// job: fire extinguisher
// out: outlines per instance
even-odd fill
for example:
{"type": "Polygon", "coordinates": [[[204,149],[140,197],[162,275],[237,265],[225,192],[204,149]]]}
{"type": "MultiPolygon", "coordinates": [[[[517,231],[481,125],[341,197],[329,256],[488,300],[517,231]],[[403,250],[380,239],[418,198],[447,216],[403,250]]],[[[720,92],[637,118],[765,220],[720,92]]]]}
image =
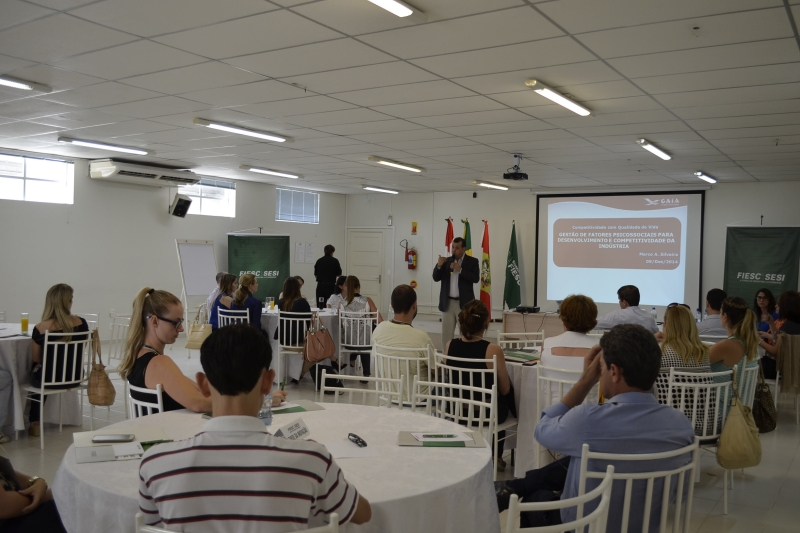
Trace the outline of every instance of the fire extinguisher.
{"type": "Polygon", "coordinates": [[[407,240],[403,239],[400,243],[401,247],[403,247],[405,251],[405,261],[409,270],[413,270],[417,268],[417,252],[414,248],[409,249],[407,240]]]}

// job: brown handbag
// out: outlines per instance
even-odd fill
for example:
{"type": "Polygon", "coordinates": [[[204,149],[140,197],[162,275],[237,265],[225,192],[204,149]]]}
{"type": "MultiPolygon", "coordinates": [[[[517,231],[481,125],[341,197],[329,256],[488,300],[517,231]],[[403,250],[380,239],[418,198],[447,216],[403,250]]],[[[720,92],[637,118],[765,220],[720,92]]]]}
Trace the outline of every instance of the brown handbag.
{"type": "Polygon", "coordinates": [[[304,360],[308,363],[316,364],[324,360],[335,356],[335,345],[332,337],[329,331],[320,323],[319,318],[315,315],[311,328],[307,331],[304,343],[303,352],[304,360]]]}
{"type": "Polygon", "coordinates": [[[755,423],[758,428],[760,433],[767,433],[772,431],[776,428],[777,422],[777,413],[772,394],[769,387],[765,382],[761,363],[759,360],[759,381],[756,385],[755,389],[752,413],[755,423]]]}
{"type": "Polygon", "coordinates": [[[110,406],[115,402],[116,391],[102,363],[100,339],[97,329],[94,329],[92,333],[91,352],[92,366],[88,380],[87,393],[90,404],[97,406],[110,406]]]}

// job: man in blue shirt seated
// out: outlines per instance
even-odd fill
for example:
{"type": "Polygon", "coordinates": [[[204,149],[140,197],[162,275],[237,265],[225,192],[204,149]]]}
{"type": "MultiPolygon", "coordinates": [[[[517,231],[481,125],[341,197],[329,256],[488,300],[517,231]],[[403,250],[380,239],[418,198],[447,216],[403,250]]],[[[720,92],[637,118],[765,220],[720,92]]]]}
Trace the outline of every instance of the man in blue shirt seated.
{"type": "Polygon", "coordinates": [[[602,330],[611,328],[617,325],[624,324],[637,324],[644,327],[653,334],[659,331],[657,324],[651,315],[638,307],[640,303],[640,291],[636,286],[630,285],[622,286],[617,291],[620,309],[608,313],[597,319],[596,329],[602,330]]]}
{"type": "Polygon", "coordinates": [[[718,337],[722,336],[727,337],[727,332],[720,322],[721,310],[722,303],[727,297],[727,293],[721,289],[715,288],[708,291],[707,295],[706,306],[707,317],[697,324],[698,332],[700,336],[713,336],[718,337]]]}
{"type": "MultiPolygon", "coordinates": [[[[498,499],[502,508],[512,492],[541,502],[556,498],[542,497],[541,490],[557,491],[564,487],[560,499],[569,499],[578,495],[582,446],[585,442],[593,452],[624,454],[646,454],[676,450],[692,444],[695,436],[691,423],[681,411],[658,403],[650,391],[659,372],[661,352],[655,337],[642,326],[627,324],[614,327],[600,339],[600,345],[594,347],[585,359],[583,375],[558,403],[545,408],[535,431],[535,438],[545,448],[568,457],[544,468],[528,472],[525,479],[515,480],[497,486],[498,499]],[[592,388],[598,381],[606,401],[602,405],[582,404],[592,388]]],[[[673,469],[692,461],[688,454],[671,459],[635,462],[629,461],[614,466],[616,472],[643,472],[673,469]]],[[[623,506],[624,485],[615,481],[610,507],[607,532],[620,532],[623,506]]],[[[643,522],[645,482],[636,482],[633,488],[629,523],[638,530],[643,522]]],[[[650,531],[657,532],[662,500],[659,485],[653,491],[650,531]]],[[[562,509],[560,517],[550,515],[546,521],[573,521],[576,516],[576,507],[562,509]]],[[[606,466],[589,462],[589,470],[604,471],[606,466]]],[[[596,501],[585,506],[584,516],[596,508],[596,501]]],[[[600,480],[589,480],[586,492],[595,487],[600,480]]]]}

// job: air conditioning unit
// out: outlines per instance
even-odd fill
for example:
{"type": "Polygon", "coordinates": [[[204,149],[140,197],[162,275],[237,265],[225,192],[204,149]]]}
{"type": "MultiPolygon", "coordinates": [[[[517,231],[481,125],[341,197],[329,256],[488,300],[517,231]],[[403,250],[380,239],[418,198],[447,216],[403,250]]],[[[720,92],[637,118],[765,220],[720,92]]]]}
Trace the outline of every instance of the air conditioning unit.
{"type": "Polygon", "coordinates": [[[200,177],[190,171],[182,170],[176,170],[160,167],[120,162],[108,159],[90,161],[89,172],[91,178],[106,181],[158,187],[176,187],[195,184],[200,181],[200,177]]]}

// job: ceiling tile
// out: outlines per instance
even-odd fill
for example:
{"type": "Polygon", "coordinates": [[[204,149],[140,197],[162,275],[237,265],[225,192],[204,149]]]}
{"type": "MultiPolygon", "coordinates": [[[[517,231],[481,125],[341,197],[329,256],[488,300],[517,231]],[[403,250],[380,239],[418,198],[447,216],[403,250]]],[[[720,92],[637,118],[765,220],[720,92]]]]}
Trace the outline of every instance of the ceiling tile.
{"type": "Polygon", "coordinates": [[[233,108],[234,110],[266,118],[271,118],[282,117],[300,114],[311,114],[353,108],[353,105],[324,96],[312,96],[304,98],[299,98],[277,102],[244,105],[233,108]]]}
{"type": "Polygon", "coordinates": [[[55,10],[64,11],[83,5],[93,2],[94,0],[27,0],[31,3],[50,8],[55,10]]]}
{"type": "Polygon", "coordinates": [[[348,91],[413,83],[440,79],[436,76],[406,62],[394,62],[337,70],[314,74],[284,78],[282,81],[293,83],[321,94],[330,94],[348,91]]]}
{"type": "Polygon", "coordinates": [[[133,2],[125,0],[106,0],[71,11],[70,14],[140,36],[149,37],[179,31],[264,12],[276,9],[273,4],[260,0],[228,0],[221,2],[214,0],[137,0],[133,2]]]}
{"type": "Polygon", "coordinates": [[[510,122],[502,122],[487,124],[459,126],[440,128],[443,131],[455,135],[468,137],[472,137],[480,135],[488,135],[500,133],[507,133],[522,132],[542,130],[553,130],[553,125],[547,123],[539,120],[529,118],[525,120],[510,122]]]}
{"type": "Polygon", "coordinates": [[[207,109],[207,105],[171,96],[162,97],[109,106],[100,107],[99,110],[111,113],[115,113],[136,118],[149,118],[178,113],[207,109]]]}
{"type": "Polygon", "coordinates": [[[340,38],[342,34],[315,23],[287,10],[279,10],[186,31],[157,38],[157,41],[177,48],[215,59],[219,59],[262,52],[340,38]]]}
{"type": "Polygon", "coordinates": [[[114,80],[149,73],[205,62],[205,58],[191,54],[147,40],[141,40],[135,42],[77,56],[55,62],[55,66],[110,80],[114,80]]]}
{"type": "Polygon", "coordinates": [[[795,99],[800,92],[800,83],[785,83],[785,84],[766,86],[733,88],[663,94],[655,96],[656,100],[671,109],[686,107],[718,105],[795,99]]]}
{"type": "Polygon", "coordinates": [[[405,59],[453,53],[560,36],[564,33],[531,8],[522,7],[420,25],[372,34],[361,37],[364,41],[386,52],[405,59]]]}
{"type": "Polygon", "coordinates": [[[416,130],[424,127],[413,122],[397,119],[390,119],[378,121],[330,126],[318,126],[317,129],[336,135],[353,135],[399,131],[416,130]]]}
{"type": "Polygon", "coordinates": [[[470,76],[500,72],[505,72],[517,69],[529,69],[571,63],[585,62],[596,58],[588,51],[568,37],[561,37],[552,39],[452,54],[413,60],[411,62],[427,70],[448,78],[470,76]]]}
{"type": "MultiPolygon", "coordinates": [[[[356,35],[398,28],[413,25],[414,22],[395,16],[373,4],[366,4],[361,0],[327,0],[319,2],[315,2],[294,8],[293,11],[336,30],[352,35],[356,35]]],[[[422,8],[415,4],[418,9],[422,8]]]]}
{"type": "Polygon", "coordinates": [[[650,94],[655,95],[669,93],[715,89],[726,89],[735,87],[758,86],[796,82],[800,82],[800,62],[787,64],[746,67],[714,71],[712,76],[709,72],[686,73],[637,79],[633,81],[650,94]]]}
{"type": "Polygon", "coordinates": [[[2,18],[0,18],[0,30],[31,21],[46,16],[55,12],[51,10],[35,5],[17,0],[5,0],[2,4],[2,18]]]}
{"type": "Polygon", "coordinates": [[[55,91],[60,91],[101,82],[105,80],[41,64],[17,70],[8,73],[15,77],[44,84],[49,86],[55,91]]]}
{"type": "Polygon", "coordinates": [[[74,107],[52,102],[47,102],[29,98],[0,104],[0,117],[17,120],[27,120],[62,113],[66,113],[79,110],[74,107]]]}
{"type": "Polygon", "coordinates": [[[228,87],[224,87],[191,92],[180,95],[185,98],[217,106],[234,106],[304,97],[308,94],[302,89],[289,84],[273,80],[267,80],[228,87]]]}
{"type": "Polygon", "coordinates": [[[627,124],[637,124],[670,121],[675,120],[675,116],[668,111],[662,110],[639,111],[616,113],[611,113],[592,115],[588,117],[582,117],[575,115],[569,117],[548,119],[548,123],[564,128],[576,128],[590,126],[607,126],[627,124]]]}
{"type": "MultiPolygon", "coordinates": [[[[258,117],[225,108],[214,108],[212,109],[205,109],[199,112],[194,112],[178,113],[170,115],[166,115],[153,118],[153,121],[178,127],[195,127],[192,121],[196,118],[241,124],[247,121],[252,121],[258,117]]],[[[257,125],[252,123],[248,126],[258,129],[276,130],[276,128],[287,129],[291,128],[284,124],[272,121],[265,125],[267,121],[263,119],[257,119],[261,122],[257,125]]]]}
{"type": "Polygon", "coordinates": [[[388,117],[384,114],[369,109],[360,108],[321,113],[307,114],[283,117],[282,121],[299,126],[312,127],[325,126],[387,120],[388,117]]]}
{"type": "Polygon", "coordinates": [[[673,112],[679,117],[685,120],[710,118],[734,117],[738,116],[785,113],[800,112],[800,99],[793,100],[783,100],[745,103],[702,106],[674,109],[673,112]]]}
{"type": "Polygon", "coordinates": [[[13,57],[0,54],[0,73],[6,73],[26,67],[36,64],[33,62],[13,57]]]}
{"type": "Polygon", "coordinates": [[[80,110],[63,113],[32,119],[29,122],[54,126],[72,129],[95,126],[105,124],[111,124],[130,120],[129,118],[93,110],[80,110]]]}
{"type": "Polygon", "coordinates": [[[262,76],[246,72],[234,67],[216,62],[209,62],[125,79],[126,84],[170,94],[177,94],[200,90],[234,85],[262,80],[262,76]]]}
{"type": "Polygon", "coordinates": [[[161,124],[155,122],[144,120],[131,120],[123,122],[99,126],[90,127],[72,131],[64,132],[66,134],[71,134],[78,137],[78,132],[84,137],[96,139],[104,139],[134,135],[145,133],[174,129],[173,126],[161,124]]]}
{"type": "Polygon", "coordinates": [[[375,107],[375,110],[395,117],[404,118],[424,117],[434,115],[457,114],[473,111],[484,111],[496,109],[501,109],[505,106],[482,96],[471,96],[473,97],[456,98],[423,102],[391,105],[375,107]]]}
{"type": "Polygon", "coordinates": [[[329,41],[229,59],[224,61],[247,70],[278,78],[380,63],[394,60],[394,58],[373,48],[348,38],[329,41]]]}
{"type": "Polygon", "coordinates": [[[81,87],[71,90],[58,92],[41,96],[39,99],[88,108],[105,106],[136,101],[161,96],[155,92],[114,82],[105,82],[81,87]]]}
{"type": "Polygon", "coordinates": [[[436,128],[443,128],[457,126],[473,125],[510,122],[530,119],[530,117],[515,110],[506,108],[497,110],[472,112],[464,112],[459,114],[431,116],[429,117],[423,116],[414,118],[413,122],[429,127],[436,128]]]}
{"type": "Polygon", "coordinates": [[[474,95],[474,92],[463,88],[449,81],[441,80],[436,81],[399,85],[333,94],[335,98],[366,107],[413,102],[470,96],[474,95]]]}
{"type": "Polygon", "coordinates": [[[449,138],[454,137],[447,133],[431,129],[424,129],[422,130],[414,130],[408,131],[380,133],[365,135],[352,135],[351,138],[361,141],[379,144],[389,143],[398,141],[449,138]]]}
{"type": "Polygon", "coordinates": [[[578,35],[579,40],[601,57],[611,58],[705,47],[752,41],[766,40],[792,36],[792,30],[783,7],[739,13],[731,13],[715,16],[614,29],[578,35]],[[699,27],[696,37],[693,33],[693,27],[699,27]]]}
{"type": "Polygon", "coordinates": [[[38,62],[46,62],[78,54],[113,46],[134,40],[132,36],[63,14],[58,14],[5,30],[0,33],[0,49],[5,54],[38,62]]]}

